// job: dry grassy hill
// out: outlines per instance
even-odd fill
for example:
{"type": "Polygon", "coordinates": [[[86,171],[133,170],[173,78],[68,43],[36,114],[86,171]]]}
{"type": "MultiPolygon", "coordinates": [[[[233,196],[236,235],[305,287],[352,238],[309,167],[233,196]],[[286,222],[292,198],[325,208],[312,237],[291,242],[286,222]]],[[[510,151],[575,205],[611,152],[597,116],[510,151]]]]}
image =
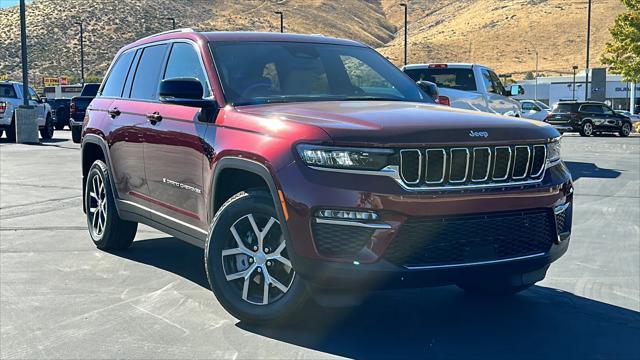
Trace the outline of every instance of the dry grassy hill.
{"type": "MultiPolygon", "coordinates": [[[[310,33],[355,39],[375,47],[397,64],[402,63],[403,13],[399,0],[34,0],[27,8],[30,60],[30,66],[36,76],[75,75],[79,73],[79,44],[78,27],[73,21],[83,20],[85,29],[85,50],[86,72],[96,77],[103,74],[117,49],[138,38],[170,28],[170,21],[161,19],[168,16],[175,17],[179,27],[193,27],[204,30],[278,31],[279,19],[273,12],[279,10],[285,11],[285,28],[287,32],[310,33]]],[[[544,73],[569,72],[573,64],[584,66],[584,36],[586,25],[586,0],[417,0],[410,2],[410,62],[478,62],[494,67],[499,72],[525,73],[535,68],[535,48],[540,53],[540,68],[544,73]]],[[[20,72],[19,19],[17,7],[0,10],[0,73],[19,79],[20,72]]],[[[623,7],[618,0],[594,0],[592,64],[597,66],[597,59],[609,37],[608,28],[623,7]]]]}

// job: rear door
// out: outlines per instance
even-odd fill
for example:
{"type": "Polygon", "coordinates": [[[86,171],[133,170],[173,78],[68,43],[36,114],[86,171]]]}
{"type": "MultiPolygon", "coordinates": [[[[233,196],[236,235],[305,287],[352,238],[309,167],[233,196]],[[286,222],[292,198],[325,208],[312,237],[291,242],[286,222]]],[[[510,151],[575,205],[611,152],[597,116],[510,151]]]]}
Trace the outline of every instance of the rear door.
{"type": "MultiPolygon", "coordinates": [[[[203,167],[208,163],[206,155],[211,153],[202,140],[207,130],[207,124],[198,120],[199,108],[154,102],[147,107],[145,116],[154,114],[159,121],[148,119],[145,128],[145,165],[150,197],[154,203],[152,207],[154,211],[152,215],[160,221],[167,217],[179,221],[182,229],[197,237],[202,237],[201,230],[207,228],[207,209],[203,194],[203,167]]],[[[186,77],[199,79],[203,85],[204,97],[210,97],[211,93],[206,74],[202,64],[201,55],[195,45],[189,42],[174,42],[171,46],[166,66],[159,78],[164,79],[186,77]]]]}
{"type": "Polygon", "coordinates": [[[99,112],[103,114],[105,122],[109,125],[110,133],[106,134],[109,143],[112,168],[112,180],[115,184],[118,194],[118,198],[124,201],[124,210],[133,211],[147,215],[149,214],[140,208],[142,200],[132,195],[136,192],[146,193],[146,182],[144,172],[143,144],[141,132],[135,118],[124,104],[130,103],[128,97],[129,81],[134,75],[140,51],[130,50],[120,55],[112,67],[98,97],[92,102],[88,111],[92,113],[99,112]]]}
{"type": "Polygon", "coordinates": [[[586,121],[590,121],[594,124],[594,128],[597,129],[601,127],[605,123],[606,119],[601,106],[596,104],[585,104],[580,107],[579,113],[582,119],[582,122],[586,121]]]}

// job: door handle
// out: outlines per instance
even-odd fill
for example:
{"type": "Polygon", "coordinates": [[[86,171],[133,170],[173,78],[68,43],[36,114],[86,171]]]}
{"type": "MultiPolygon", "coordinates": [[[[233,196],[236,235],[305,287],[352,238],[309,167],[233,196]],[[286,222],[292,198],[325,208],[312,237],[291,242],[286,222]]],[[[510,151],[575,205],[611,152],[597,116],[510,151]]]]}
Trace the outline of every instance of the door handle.
{"type": "Polygon", "coordinates": [[[158,122],[159,122],[163,119],[161,115],[157,112],[153,112],[155,113],[150,113],[146,115],[147,118],[152,125],[154,125],[158,122]]]}
{"type": "Polygon", "coordinates": [[[117,117],[121,115],[121,111],[117,108],[112,108],[114,109],[109,109],[108,112],[111,117],[112,118],[113,118],[117,117]]]}

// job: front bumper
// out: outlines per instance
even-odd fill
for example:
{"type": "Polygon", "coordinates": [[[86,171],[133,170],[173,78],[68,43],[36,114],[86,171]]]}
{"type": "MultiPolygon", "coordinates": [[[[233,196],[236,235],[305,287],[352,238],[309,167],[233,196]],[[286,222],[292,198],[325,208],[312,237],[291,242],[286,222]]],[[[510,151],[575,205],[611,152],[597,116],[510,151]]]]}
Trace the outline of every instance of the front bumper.
{"type": "MultiPolygon", "coordinates": [[[[440,264],[436,266],[408,266],[387,260],[386,253],[402,228],[410,219],[475,215],[536,209],[551,211],[573,201],[573,187],[570,175],[563,162],[548,169],[543,180],[537,185],[504,188],[435,192],[407,192],[390,178],[316,171],[296,162],[278,172],[286,202],[289,216],[287,224],[289,256],[299,275],[317,286],[339,288],[363,287],[367,288],[433,286],[458,283],[471,277],[522,276],[529,273],[536,274],[528,280],[535,282],[535,277],[553,261],[560,257],[567,249],[571,230],[571,215],[566,220],[565,230],[558,236],[554,225],[554,237],[558,238],[545,252],[500,259],[496,261],[473,261],[462,263],[440,264]],[[342,255],[329,255],[317,246],[314,229],[316,211],[323,208],[375,211],[380,217],[375,224],[387,226],[374,229],[357,251],[342,255]]],[[[341,241],[349,241],[350,237],[342,237],[341,241]]]]}

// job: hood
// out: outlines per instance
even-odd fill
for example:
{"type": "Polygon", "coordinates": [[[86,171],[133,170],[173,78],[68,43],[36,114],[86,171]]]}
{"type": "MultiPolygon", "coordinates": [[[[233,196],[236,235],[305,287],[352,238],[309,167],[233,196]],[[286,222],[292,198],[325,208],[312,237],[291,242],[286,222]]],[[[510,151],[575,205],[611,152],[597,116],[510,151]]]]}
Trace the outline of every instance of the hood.
{"type": "Polygon", "coordinates": [[[561,135],[551,126],[542,122],[478,112],[455,109],[438,105],[406,102],[384,101],[329,101],[262,105],[238,107],[236,111],[263,117],[277,118],[283,121],[297,122],[318,127],[325,131],[336,144],[357,144],[371,146],[381,146],[415,144],[459,144],[480,143],[484,144],[521,143],[544,141],[561,135]]]}

